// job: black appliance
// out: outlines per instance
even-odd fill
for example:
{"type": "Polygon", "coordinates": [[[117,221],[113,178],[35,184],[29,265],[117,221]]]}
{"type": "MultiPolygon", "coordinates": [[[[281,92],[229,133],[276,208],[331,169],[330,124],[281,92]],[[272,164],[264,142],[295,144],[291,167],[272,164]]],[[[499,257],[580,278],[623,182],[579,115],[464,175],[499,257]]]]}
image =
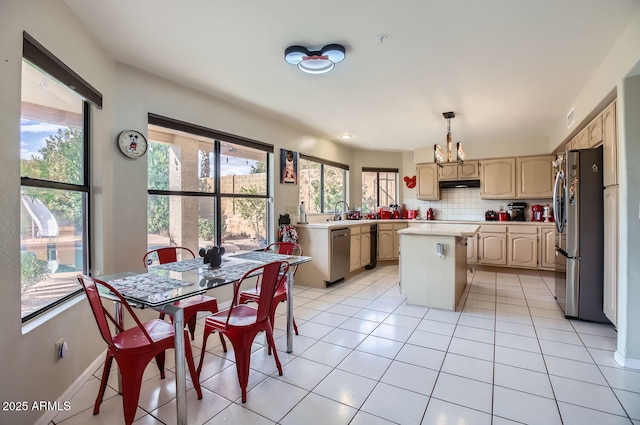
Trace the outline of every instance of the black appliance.
{"type": "Polygon", "coordinates": [[[480,188],[480,180],[443,180],[439,182],[439,188],[480,188]]]}
{"type": "Polygon", "coordinates": [[[604,245],[603,165],[603,148],[568,151],[557,172],[554,188],[554,218],[556,225],[556,262],[555,285],[556,298],[566,317],[570,317],[605,323],[609,322],[603,312],[604,245]]]}
{"type": "Polygon", "coordinates": [[[510,216],[512,221],[526,221],[525,212],[527,205],[525,202],[512,202],[508,204],[510,216]]]}
{"type": "Polygon", "coordinates": [[[489,210],[485,212],[485,220],[488,221],[498,221],[498,215],[496,211],[492,210],[489,210]]]}
{"type": "Polygon", "coordinates": [[[365,269],[370,270],[376,267],[377,263],[377,248],[378,244],[377,239],[377,224],[370,224],[370,263],[365,266],[365,269]]]}

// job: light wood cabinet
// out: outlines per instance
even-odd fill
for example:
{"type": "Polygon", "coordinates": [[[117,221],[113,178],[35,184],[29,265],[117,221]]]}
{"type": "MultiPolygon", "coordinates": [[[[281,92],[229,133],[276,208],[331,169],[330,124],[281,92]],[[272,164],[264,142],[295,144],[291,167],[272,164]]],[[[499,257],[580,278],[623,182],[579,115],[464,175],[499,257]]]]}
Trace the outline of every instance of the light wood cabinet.
{"type": "Polygon", "coordinates": [[[351,234],[350,239],[350,271],[354,271],[360,267],[361,257],[361,241],[360,226],[351,226],[350,230],[351,234]]]}
{"type": "Polygon", "coordinates": [[[516,178],[517,186],[516,197],[523,199],[548,199],[553,197],[554,177],[554,171],[552,163],[555,159],[555,155],[545,155],[543,156],[519,157],[516,160],[517,180],[516,178]]]}
{"type": "Polygon", "coordinates": [[[603,152],[603,176],[604,186],[606,187],[618,184],[617,176],[618,164],[618,151],[617,128],[617,121],[616,102],[614,101],[602,113],[603,152]]]}
{"type": "Polygon", "coordinates": [[[367,265],[371,262],[370,258],[371,252],[371,244],[370,246],[371,240],[371,235],[368,230],[361,233],[360,263],[360,267],[363,267],[367,265]]]}
{"type": "Polygon", "coordinates": [[[536,227],[523,227],[517,231],[528,231],[528,233],[512,233],[511,228],[508,237],[509,244],[507,265],[511,266],[531,268],[536,268],[538,265],[538,236],[536,227]]]}
{"type": "Polygon", "coordinates": [[[589,140],[588,143],[588,147],[592,148],[599,144],[603,141],[603,117],[601,113],[587,126],[589,140]]]}
{"type": "Polygon", "coordinates": [[[617,309],[618,287],[618,274],[617,270],[618,266],[618,186],[611,186],[604,189],[604,220],[605,224],[604,231],[604,279],[603,310],[606,317],[617,327],[617,309]]]}
{"type": "Polygon", "coordinates": [[[455,163],[444,164],[438,171],[439,180],[458,180],[479,179],[479,161],[475,160],[470,161],[465,161],[461,164],[455,163]]]}
{"type": "Polygon", "coordinates": [[[478,234],[474,235],[476,236],[471,237],[467,237],[467,264],[477,264],[479,260],[478,249],[478,234]]]}
{"type": "Polygon", "coordinates": [[[506,226],[492,225],[488,226],[482,225],[480,232],[479,242],[480,258],[480,264],[497,265],[507,266],[507,241],[506,226]]]}
{"type": "Polygon", "coordinates": [[[541,227],[541,238],[540,261],[540,268],[552,270],[555,269],[555,227],[541,227]]]}
{"type": "Polygon", "coordinates": [[[572,149],[585,149],[589,148],[589,135],[588,128],[584,128],[576,137],[572,144],[572,149]]]}
{"type": "Polygon", "coordinates": [[[516,197],[515,173],[516,171],[516,158],[501,158],[499,159],[482,160],[480,163],[481,185],[481,198],[488,199],[512,199],[516,197]]]}
{"type": "Polygon", "coordinates": [[[378,226],[378,260],[395,260],[399,258],[399,237],[397,233],[398,230],[408,227],[408,225],[405,221],[404,223],[380,223],[378,226]]]}
{"type": "Polygon", "coordinates": [[[425,164],[419,164],[416,166],[417,184],[417,193],[416,195],[417,199],[426,200],[440,200],[440,192],[438,178],[438,165],[434,163],[427,163],[425,164]]]}

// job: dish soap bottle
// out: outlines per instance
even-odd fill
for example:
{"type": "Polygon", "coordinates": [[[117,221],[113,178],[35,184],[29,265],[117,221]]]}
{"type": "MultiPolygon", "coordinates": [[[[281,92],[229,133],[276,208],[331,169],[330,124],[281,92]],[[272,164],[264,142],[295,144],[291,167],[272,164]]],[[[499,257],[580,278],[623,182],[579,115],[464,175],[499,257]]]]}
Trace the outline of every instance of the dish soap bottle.
{"type": "Polygon", "coordinates": [[[303,200],[300,204],[299,211],[299,218],[298,223],[301,224],[307,224],[307,219],[304,205],[304,201],[303,200]]]}

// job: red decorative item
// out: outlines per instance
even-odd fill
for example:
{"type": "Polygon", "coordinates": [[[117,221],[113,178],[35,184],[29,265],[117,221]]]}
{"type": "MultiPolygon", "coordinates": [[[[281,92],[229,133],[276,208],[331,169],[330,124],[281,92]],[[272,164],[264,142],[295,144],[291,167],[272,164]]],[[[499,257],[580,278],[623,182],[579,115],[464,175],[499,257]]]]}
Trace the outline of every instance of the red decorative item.
{"type": "Polygon", "coordinates": [[[414,176],[410,178],[411,177],[405,176],[404,179],[405,183],[408,188],[414,188],[416,185],[416,177],[414,174],[414,176]]]}

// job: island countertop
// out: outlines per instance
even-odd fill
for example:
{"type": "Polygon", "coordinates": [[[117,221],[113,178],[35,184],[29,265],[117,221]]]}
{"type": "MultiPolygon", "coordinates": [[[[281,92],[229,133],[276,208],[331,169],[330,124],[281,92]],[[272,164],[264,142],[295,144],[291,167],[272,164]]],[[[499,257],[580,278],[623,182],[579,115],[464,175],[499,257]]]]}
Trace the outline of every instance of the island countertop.
{"type": "Polygon", "coordinates": [[[475,224],[446,223],[440,222],[438,223],[427,223],[400,230],[398,230],[398,235],[418,235],[441,236],[466,237],[474,236],[480,228],[480,226],[475,224]]]}

